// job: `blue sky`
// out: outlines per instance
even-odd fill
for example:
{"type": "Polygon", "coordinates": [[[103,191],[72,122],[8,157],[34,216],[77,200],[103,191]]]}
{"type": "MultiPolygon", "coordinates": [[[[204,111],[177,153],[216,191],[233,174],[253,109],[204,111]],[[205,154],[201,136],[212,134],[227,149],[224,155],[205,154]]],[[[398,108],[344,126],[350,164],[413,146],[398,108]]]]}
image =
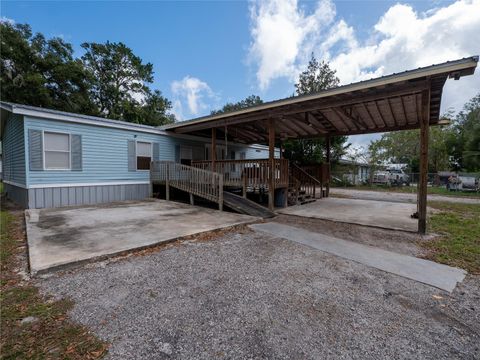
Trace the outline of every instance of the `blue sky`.
{"type": "MultiPolygon", "coordinates": [[[[72,44],[78,56],[82,55],[81,42],[122,41],[146,62],[154,64],[155,80],[153,87],[159,89],[174,102],[176,115],[185,119],[203,115],[229,101],[237,101],[251,94],[259,94],[265,101],[292,95],[296,77],[306,63],[310,52],[314,51],[317,57],[328,59],[337,70],[341,81],[347,83],[438,62],[479,53],[480,11],[479,1],[407,1],[398,3],[393,1],[346,1],[332,2],[325,0],[306,2],[268,0],[260,3],[248,2],[134,2],[122,1],[84,2],[2,1],[1,16],[19,23],[29,23],[34,31],[43,32],[47,37],[60,36],[72,44]]],[[[480,90],[474,81],[469,81],[461,96],[455,87],[444,95],[444,105],[457,107],[480,90]]]]}

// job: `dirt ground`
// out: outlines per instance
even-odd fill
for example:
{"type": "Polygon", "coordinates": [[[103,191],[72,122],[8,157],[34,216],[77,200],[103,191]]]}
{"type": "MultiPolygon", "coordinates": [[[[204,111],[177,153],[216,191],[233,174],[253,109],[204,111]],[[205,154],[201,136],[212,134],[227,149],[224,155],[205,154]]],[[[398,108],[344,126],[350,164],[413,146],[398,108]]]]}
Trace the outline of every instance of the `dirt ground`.
{"type": "Polygon", "coordinates": [[[433,235],[422,236],[416,233],[382,229],[353,224],[341,223],[326,220],[285,215],[279,215],[272,221],[301,228],[307,230],[324,234],[341,239],[353,241],[368,245],[375,246],[387,250],[407,255],[421,257],[425,254],[425,250],[419,247],[417,243],[431,238],[433,235]]]}

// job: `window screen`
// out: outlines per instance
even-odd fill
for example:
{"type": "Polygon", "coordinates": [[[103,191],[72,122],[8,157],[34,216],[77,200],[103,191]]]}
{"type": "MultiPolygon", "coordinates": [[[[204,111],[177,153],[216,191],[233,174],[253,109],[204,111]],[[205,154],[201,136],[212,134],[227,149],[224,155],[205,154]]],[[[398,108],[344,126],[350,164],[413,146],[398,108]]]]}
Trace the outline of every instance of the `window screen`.
{"type": "Polygon", "coordinates": [[[137,170],[148,170],[150,169],[151,157],[152,156],[151,149],[152,151],[151,143],[147,142],[137,142],[136,148],[137,164],[137,170]]]}
{"type": "Polygon", "coordinates": [[[56,133],[48,132],[44,132],[44,151],[45,169],[56,169],[61,170],[70,169],[70,138],[69,134],[56,133]]]}

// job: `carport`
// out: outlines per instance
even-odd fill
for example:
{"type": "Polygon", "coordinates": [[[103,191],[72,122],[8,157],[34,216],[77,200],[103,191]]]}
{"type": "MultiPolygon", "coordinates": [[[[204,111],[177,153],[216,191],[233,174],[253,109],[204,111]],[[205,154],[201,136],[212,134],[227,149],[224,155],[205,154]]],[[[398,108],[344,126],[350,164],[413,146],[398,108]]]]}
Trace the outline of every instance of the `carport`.
{"type": "MultiPolygon", "coordinates": [[[[210,137],[214,150],[217,138],[250,144],[256,143],[269,145],[269,189],[275,189],[275,171],[274,148],[287,139],[304,139],[325,137],[327,141],[327,149],[326,164],[330,164],[330,139],[335,136],[364,134],[415,129],[420,129],[419,141],[420,145],[420,178],[418,186],[417,208],[418,214],[418,233],[426,233],[428,150],[429,126],[441,125],[440,110],[443,87],[447,79],[459,80],[462,76],[473,75],[478,62],[478,56],[473,56],[378,78],[342,86],[312,94],[279,100],[237,111],[194,119],[169,126],[165,129],[175,133],[210,137]]],[[[269,208],[273,210],[274,204],[274,191],[269,191],[269,208]]],[[[212,167],[215,168],[215,151],[212,151],[212,167]]]]}

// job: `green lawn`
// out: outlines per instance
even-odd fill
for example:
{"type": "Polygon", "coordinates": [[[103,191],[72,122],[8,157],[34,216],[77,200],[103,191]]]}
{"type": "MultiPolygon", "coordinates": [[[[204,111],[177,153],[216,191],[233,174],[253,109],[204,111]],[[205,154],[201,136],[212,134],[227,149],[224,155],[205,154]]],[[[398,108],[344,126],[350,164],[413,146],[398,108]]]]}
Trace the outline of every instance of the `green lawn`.
{"type": "Polygon", "coordinates": [[[57,301],[46,299],[40,295],[38,289],[27,282],[23,281],[13,269],[18,265],[16,256],[20,246],[24,244],[24,234],[22,228],[23,217],[21,212],[14,212],[0,211],[0,258],[1,262],[0,287],[0,300],[1,312],[0,329],[1,333],[0,342],[0,359],[96,359],[102,357],[106,352],[107,344],[99,340],[84,327],[71,323],[67,317],[67,311],[72,308],[73,303],[67,299],[57,301]],[[35,321],[22,324],[21,320],[31,316],[35,317],[35,321]]]}
{"type": "MultiPolygon", "coordinates": [[[[417,188],[413,186],[404,186],[400,187],[390,186],[390,187],[378,185],[358,185],[356,186],[349,186],[345,187],[337,186],[332,186],[334,187],[351,189],[356,190],[366,190],[386,192],[413,193],[417,193],[417,188]]],[[[433,194],[449,196],[456,197],[463,197],[480,198],[480,192],[473,192],[451,191],[448,190],[444,187],[427,187],[428,194],[433,194]]]]}
{"type": "Polygon", "coordinates": [[[435,239],[424,243],[420,244],[431,251],[429,258],[438,262],[462,268],[473,274],[480,274],[480,205],[462,204],[458,204],[434,201],[430,201],[428,206],[441,211],[431,215],[428,223],[430,232],[440,234],[440,238],[435,239]]]}

